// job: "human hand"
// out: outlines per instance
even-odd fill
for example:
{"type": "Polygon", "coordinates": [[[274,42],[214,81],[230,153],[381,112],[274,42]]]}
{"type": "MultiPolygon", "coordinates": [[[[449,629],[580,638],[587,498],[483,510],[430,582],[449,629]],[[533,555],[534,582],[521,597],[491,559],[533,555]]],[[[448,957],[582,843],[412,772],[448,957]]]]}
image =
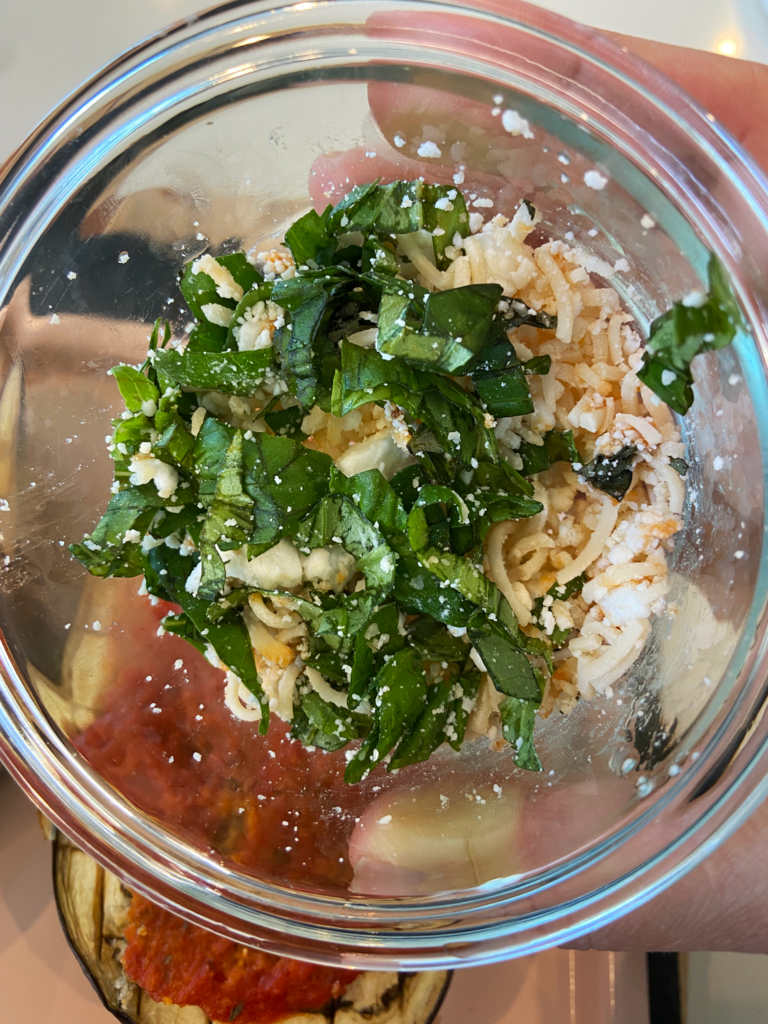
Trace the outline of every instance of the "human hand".
{"type": "Polygon", "coordinates": [[[741,143],[764,170],[768,172],[768,66],[700,51],[612,33],[605,33],[616,42],[654,66],[684,89],[741,143]]]}

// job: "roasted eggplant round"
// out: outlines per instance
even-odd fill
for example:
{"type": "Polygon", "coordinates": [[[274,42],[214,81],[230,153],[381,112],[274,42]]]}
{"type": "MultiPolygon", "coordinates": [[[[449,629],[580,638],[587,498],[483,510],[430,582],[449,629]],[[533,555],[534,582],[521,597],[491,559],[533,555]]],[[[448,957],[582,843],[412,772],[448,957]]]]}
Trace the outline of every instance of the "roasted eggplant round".
{"type": "MultiPolygon", "coordinates": [[[[109,1011],[124,1024],[224,1024],[213,1020],[198,1006],[182,1006],[155,1001],[126,975],[121,962],[121,954],[125,944],[124,932],[132,895],[119,879],[74,845],[60,833],[53,834],[53,872],[55,895],[60,919],[69,943],[88,978],[109,1011]]],[[[450,981],[450,973],[445,971],[406,973],[368,971],[358,975],[338,1000],[321,1010],[283,1018],[280,1024],[431,1024],[443,1000],[450,981]]]]}

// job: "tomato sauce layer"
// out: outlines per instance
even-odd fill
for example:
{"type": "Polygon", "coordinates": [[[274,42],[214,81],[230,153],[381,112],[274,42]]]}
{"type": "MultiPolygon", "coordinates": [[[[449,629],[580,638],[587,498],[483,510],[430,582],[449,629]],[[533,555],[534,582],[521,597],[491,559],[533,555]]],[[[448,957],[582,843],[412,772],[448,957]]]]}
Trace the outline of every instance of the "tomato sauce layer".
{"type": "Polygon", "coordinates": [[[127,946],[122,958],[126,973],[157,1002],[170,1002],[181,1006],[192,1005],[201,1007],[212,1020],[242,1024],[271,1024],[291,1015],[320,1009],[342,993],[357,973],[275,956],[242,946],[190,924],[139,896],[133,896],[126,932],[127,946]]]}
{"type": "Polygon", "coordinates": [[[267,736],[258,735],[258,724],[236,720],[224,703],[224,675],[185,641],[171,634],[157,635],[161,617],[174,609],[162,602],[152,607],[147,599],[136,597],[133,579],[129,599],[120,610],[120,620],[99,635],[112,644],[107,664],[99,667],[112,677],[97,719],[72,740],[91,765],[125,797],[173,831],[221,860],[232,862],[257,875],[311,890],[346,890],[352,877],[348,859],[349,840],[358,817],[378,790],[387,786],[386,778],[369,779],[355,787],[343,783],[344,753],[307,749],[289,737],[289,726],[274,717],[267,736]]]}

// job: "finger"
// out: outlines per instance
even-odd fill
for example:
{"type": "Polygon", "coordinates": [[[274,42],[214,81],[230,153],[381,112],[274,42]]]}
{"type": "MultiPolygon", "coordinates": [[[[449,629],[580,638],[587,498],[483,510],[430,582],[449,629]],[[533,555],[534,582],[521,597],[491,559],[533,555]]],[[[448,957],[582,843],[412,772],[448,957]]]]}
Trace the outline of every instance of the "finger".
{"type": "Polygon", "coordinates": [[[400,789],[386,793],[369,806],[356,825],[350,843],[349,856],[354,872],[352,891],[369,895],[417,895],[473,888],[494,879],[514,874],[519,868],[519,821],[521,798],[515,787],[495,788],[489,783],[468,787],[450,778],[415,786],[413,775],[409,772],[409,781],[400,789]]]}
{"type": "MultiPolygon", "coordinates": [[[[410,83],[378,81],[370,83],[368,93],[371,110],[378,126],[391,145],[401,145],[405,155],[417,158],[421,146],[432,142],[440,151],[438,162],[487,166],[490,154],[495,164],[508,155],[527,148],[526,127],[510,115],[514,105],[508,91],[500,90],[490,73],[487,81],[463,79],[460,92],[451,92],[452,80],[445,75],[416,68],[410,83]]],[[[506,71],[514,64],[523,78],[543,56],[543,43],[527,31],[462,15],[436,15],[425,12],[398,13],[396,17],[385,12],[369,19],[367,28],[372,35],[415,48],[451,52],[453,64],[466,57],[481,61],[490,69],[495,65],[506,71]]],[[[566,53],[558,74],[575,78],[579,76],[582,62],[577,55],[566,53]]]]}
{"type": "Polygon", "coordinates": [[[606,33],[622,46],[654,66],[688,92],[732,134],[764,168],[768,168],[768,67],[752,62],[612,33],[606,33]]]}

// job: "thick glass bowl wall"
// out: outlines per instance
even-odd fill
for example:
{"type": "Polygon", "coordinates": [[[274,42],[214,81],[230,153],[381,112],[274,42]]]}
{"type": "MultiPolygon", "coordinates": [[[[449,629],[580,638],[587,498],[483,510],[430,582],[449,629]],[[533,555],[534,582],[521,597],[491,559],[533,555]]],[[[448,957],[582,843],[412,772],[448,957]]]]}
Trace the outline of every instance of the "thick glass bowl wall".
{"type": "Polygon", "coordinates": [[[211,928],[283,953],[347,962],[413,965],[471,963],[538,948],[594,927],[666,885],[739,822],[762,793],[765,561],[763,550],[765,439],[765,323],[768,201],[762,176],[708,118],[659,75],[594,33],[524,5],[333,1],[271,7],[261,3],[228,4],[154,38],[120,59],[61,107],[6,167],[0,194],[0,479],[3,579],[0,603],[5,678],[0,691],[0,753],[40,807],[87,849],[152,898],[211,928]],[[475,743],[449,765],[440,757],[415,777],[420,794],[501,785],[506,801],[478,806],[479,860],[443,840],[464,825],[455,817],[436,835],[430,864],[405,894],[389,900],[252,876],[127,802],[77,755],[70,738],[93,714],[113,663],[105,634],[90,634],[73,665],[72,637],[88,625],[89,601],[113,602],[120,657],[129,657],[134,639],[120,612],[128,592],[120,581],[89,581],[65,549],[99,517],[112,473],[103,440],[118,404],[109,366],[142,359],[150,321],[166,315],[180,335],[188,321],[175,300],[177,271],[192,256],[272,239],[342,172],[362,182],[391,162],[403,177],[427,172],[416,151],[427,136],[441,145],[434,172],[443,178],[464,166],[467,179],[488,181],[499,211],[511,212],[524,195],[543,210],[545,230],[558,238],[573,230],[581,244],[612,264],[625,258],[631,269],[612,280],[642,325],[704,280],[708,251],[716,250],[733,279],[752,331],[732,348],[699,361],[697,402],[685,422],[692,464],[685,527],[672,562],[675,615],[657,623],[651,643],[612,699],[583,704],[569,717],[541,729],[539,741],[550,778],[521,774],[507,757],[475,743]],[[532,141],[500,131],[491,108],[516,109],[534,128],[532,141]],[[596,167],[608,182],[602,190],[586,188],[583,175],[596,167]]]}

